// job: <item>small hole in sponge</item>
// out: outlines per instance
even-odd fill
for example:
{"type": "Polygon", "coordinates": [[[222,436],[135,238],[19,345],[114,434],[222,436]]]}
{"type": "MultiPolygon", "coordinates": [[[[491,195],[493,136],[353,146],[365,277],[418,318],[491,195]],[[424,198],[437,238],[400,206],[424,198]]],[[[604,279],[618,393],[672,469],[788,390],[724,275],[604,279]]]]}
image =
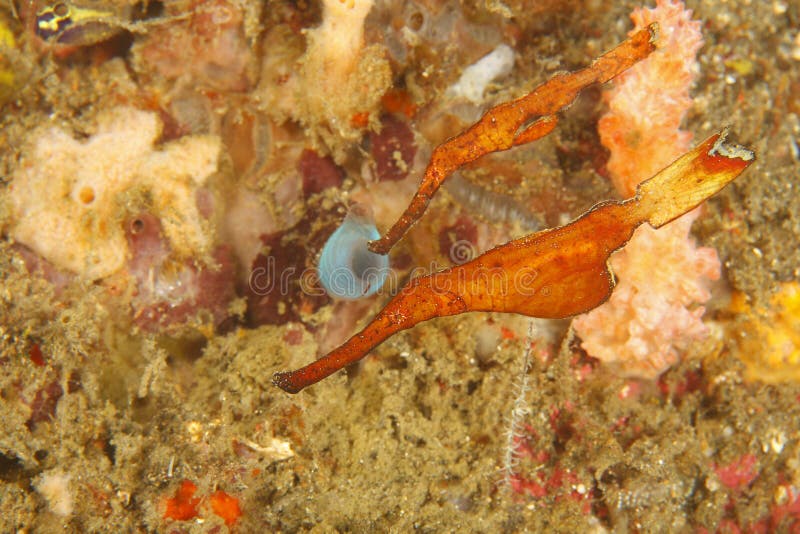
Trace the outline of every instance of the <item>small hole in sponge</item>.
{"type": "Polygon", "coordinates": [[[82,203],[87,204],[92,203],[95,199],[95,193],[92,188],[87,186],[82,188],[79,193],[79,198],[82,203]]]}
{"type": "Polygon", "coordinates": [[[408,19],[408,25],[410,29],[414,31],[418,31],[421,29],[424,22],[424,15],[419,12],[413,12],[408,19]]]}

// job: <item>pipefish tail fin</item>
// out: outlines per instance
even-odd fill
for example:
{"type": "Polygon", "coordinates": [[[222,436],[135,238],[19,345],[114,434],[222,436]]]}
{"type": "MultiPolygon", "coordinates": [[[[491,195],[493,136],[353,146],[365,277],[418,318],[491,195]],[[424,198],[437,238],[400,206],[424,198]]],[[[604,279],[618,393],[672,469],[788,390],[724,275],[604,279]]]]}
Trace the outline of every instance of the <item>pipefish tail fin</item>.
{"type": "Polygon", "coordinates": [[[638,202],[637,210],[652,227],[658,228],[675,219],[696,207],[723,188],[755,161],[755,153],[748,149],[726,141],[727,129],[713,135],[654,176],[637,186],[636,198],[638,202]]]}

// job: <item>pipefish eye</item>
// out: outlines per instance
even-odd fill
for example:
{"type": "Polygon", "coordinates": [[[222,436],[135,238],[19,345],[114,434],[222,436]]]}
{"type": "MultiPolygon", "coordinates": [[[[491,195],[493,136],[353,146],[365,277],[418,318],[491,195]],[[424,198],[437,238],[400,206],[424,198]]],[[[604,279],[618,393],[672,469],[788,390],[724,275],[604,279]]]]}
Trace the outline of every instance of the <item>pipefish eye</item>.
{"type": "Polygon", "coordinates": [[[353,300],[373,295],[383,287],[389,271],[388,256],[376,254],[368,250],[366,243],[379,237],[370,209],[362,205],[355,205],[351,209],[341,225],[329,238],[322,250],[318,267],[319,279],[326,292],[334,298],[353,300]]]}
{"type": "Polygon", "coordinates": [[[68,17],[70,12],[69,7],[64,3],[56,3],[52,9],[56,16],[61,17],[68,17]]]}

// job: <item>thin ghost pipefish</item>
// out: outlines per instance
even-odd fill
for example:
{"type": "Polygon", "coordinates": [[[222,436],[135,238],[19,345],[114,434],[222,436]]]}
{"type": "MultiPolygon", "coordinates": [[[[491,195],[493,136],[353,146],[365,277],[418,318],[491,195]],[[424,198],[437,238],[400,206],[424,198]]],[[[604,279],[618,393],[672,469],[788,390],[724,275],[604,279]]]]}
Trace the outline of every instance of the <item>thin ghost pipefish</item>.
{"type": "Polygon", "coordinates": [[[487,111],[479,121],[460,134],[446,141],[434,149],[418,190],[402,215],[383,237],[368,244],[371,251],[381,254],[387,254],[409,229],[423,214],[433,196],[445,180],[460,167],[490,153],[505,150],[537,140],[553,131],[559,120],[556,114],[572,103],[583,89],[593,84],[606,82],[623,72],[654,51],[659,24],[653,23],[629,37],[615,48],[594,60],[587,68],[571,73],[558,74],[526,95],[510,102],[503,103],[487,111]]]}
{"type": "Polygon", "coordinates": [[[475,311],[507,312],[542,318],[564,318],[589,311],[607,300],[615,285],[608,263],[610,255],[628,242],[636,228],[645,222],[658,228],[691,210],[716,193],[736,177],[755,160],[754,152],[725,142],[725,131],[710,137],[654,176],[638,185],[635,196],[623,201],[607,201],[597,205],[574,221],[564,226],[535,233],[495,248],[469,262],[411,280],[363,330],[324,357],[298,370],[273,375],[274,384],[290,393],[296,393],[367,355],[371,350],[396,333],[433,318],[475,311]]]}

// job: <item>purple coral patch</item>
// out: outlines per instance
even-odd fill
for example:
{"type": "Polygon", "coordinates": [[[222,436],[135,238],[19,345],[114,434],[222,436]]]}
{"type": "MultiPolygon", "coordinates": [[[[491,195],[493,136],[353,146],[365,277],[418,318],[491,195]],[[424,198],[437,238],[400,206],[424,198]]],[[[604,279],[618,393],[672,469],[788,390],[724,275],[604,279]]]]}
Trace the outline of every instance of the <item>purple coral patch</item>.
{"type": "Polygon", "coordinates": [[[440,253],[454,263],[461,264],[472,259],[475,254],[478,237],[478,233],[477,226],[468,218],[464,216],[460,216],[454,223],[445,227],[440,230],[438,237],[440,253]]]}
{"type": "Polygon", "coordinates": [[[385,115],[382,120],[380,133],[370,133],[370,151],[376,165],[377,176],[379,181],[396,181],[404,179],[408,175],[417,151],[412,130],[406,122],[392,115],[385,115]]]}
{"type": "Polygon", "coordinates": [[[38,423],[51,420],[55,417],[56,408],[57,404],[64,392],[57,379],[50,382],[36,392],[35,396],[30,405],[31,410],[31,414],[25,425],[32,432],[38,423]]]}
{"type": "Polygon", "coordinates": [[[191,260],[176,264],[169,261],[170,250],[162,235],[160,220],[151,214],[143,213],[129,220],[126,231],[132,254],[128,264],[128,272],[135,279],[136,291],[132,304],[134,311],[134,322],[140,327],[149,331],[157,331],[184,323],[199,310],[209,311],[216,327],[228,317],[228,304],[235,295],[233,282],[235,269],[230,248],[224,245],[216,248],[213,253],[213,265],[198,265],[191,260]]]}
{"type": "Polygon", "coordinates": [[[323,157],[313,150],[309,149],[304,149],[298,159],[297,168],[302,177],[303,189],[304,196],[307,198],[312,195],[323,191],[328,188],[337,187],[341,186],[344,176],[344,171],[338,166],[334,162],[330,157],[323,157]]]}
{"type": "Polygon", "coordinates": [[[278,232],[262,236],[262,253],[257,256],[251,267],[247,285],[242,292],[247,298],[247,319],[251,326],[270,324],[278,325],[298,321],[330,302],[330,298],[317,282],[315,262],[317,254],[325,240],[336,228],[331,215],[310,210],[295,226],[283,232],[278,232]],[[329,222],[320,225],[320,220],[329,222]]]}

